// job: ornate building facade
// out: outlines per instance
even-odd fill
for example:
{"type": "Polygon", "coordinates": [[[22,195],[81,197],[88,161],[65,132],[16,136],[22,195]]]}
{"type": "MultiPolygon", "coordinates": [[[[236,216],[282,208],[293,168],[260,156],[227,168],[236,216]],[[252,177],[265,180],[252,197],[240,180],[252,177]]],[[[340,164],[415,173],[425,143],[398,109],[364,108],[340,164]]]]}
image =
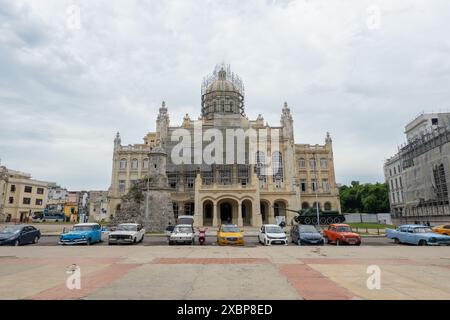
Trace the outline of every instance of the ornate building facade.
{"type": "Polygon", "coordinates": [[[163,102],[156,120],[156,132],[147,133],[142,144],[122,146],[119,132],[114,141],[112,177],[108,195],[108,214],[114,216],[121,208],[121,199],[138,180],[147,178],[150,163],[149,152],[158,145],[168,154],[166,171],[175,215],[194,215],[196,225],[217,226],[226,221],[242,226],[259,226],[264,223],[276,223],[276,216],[284,216],[289,224],[295,214],[284,209],[303,209],[316,206],[317,201],[322,210],[340,210],[339,195],[335,180],[332,140],[328,132],[323,145],[296,144],[294,140],[294,125],[290,109],[286,102],[282,108],[279,126],[269,126],[260,114],[254,121],[245,115],[244,89],[241,79],[230,70],[229,66],[218,65],[212,74],[205,78],[202,85],[201,116],[194,122],[187,114],[180,126],[171,126],[167,105],[163,102]]]}

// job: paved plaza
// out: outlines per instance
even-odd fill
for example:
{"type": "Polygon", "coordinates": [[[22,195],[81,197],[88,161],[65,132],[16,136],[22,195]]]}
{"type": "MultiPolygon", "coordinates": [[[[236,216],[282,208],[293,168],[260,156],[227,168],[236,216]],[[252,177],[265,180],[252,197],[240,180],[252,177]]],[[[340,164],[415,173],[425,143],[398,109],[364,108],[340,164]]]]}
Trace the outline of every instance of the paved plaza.
{"type": "Polygon", "coordinates": [[[127,246],[103,247],[99,246],[85,247],[28,246],[24,247],[0,247],[0,299],[299,299],[450,299],[450,251],[448,247],[417,247],[407,246],[361,247],[302,247],[292,246],[266,247],[260,246],[256,247],[176,246],[127,246]],[[71,274],[67,273],[68,268],[74,265],[80,267],[80,289],[68,289],[66,283],[71,274]],[[381,289],[368,289],[367,280],[371,275],[367,272],[370,265],[379,266],[381,289]]]}

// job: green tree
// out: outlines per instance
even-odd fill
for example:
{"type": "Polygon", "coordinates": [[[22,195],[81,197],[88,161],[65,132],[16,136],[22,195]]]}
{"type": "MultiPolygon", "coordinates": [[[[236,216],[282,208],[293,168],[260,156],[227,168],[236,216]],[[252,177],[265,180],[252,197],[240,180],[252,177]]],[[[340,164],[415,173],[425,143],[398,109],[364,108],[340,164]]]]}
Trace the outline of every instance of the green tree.
{"type": "Polygon", "coordinates": [[[381,183],[369,184],[371,183],[361,184],[357,181],[352,181],[350,186],[343,185],[340,189],[341,208],[344,213],[376,213],[389,212],[389,208],[388,187],[386,183],[381,183]]]}

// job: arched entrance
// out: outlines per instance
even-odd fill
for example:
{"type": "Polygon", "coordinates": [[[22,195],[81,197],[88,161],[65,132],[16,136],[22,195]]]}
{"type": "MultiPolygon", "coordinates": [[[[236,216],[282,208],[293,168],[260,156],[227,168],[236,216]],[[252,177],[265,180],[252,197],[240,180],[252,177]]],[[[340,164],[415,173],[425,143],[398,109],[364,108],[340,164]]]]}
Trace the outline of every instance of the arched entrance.
{"type": "Polygon", "coordinates": [[[220,218],[222,223],[232,223],[233,217],[232,207],[231,203],[228,202],[224,202],[220,204],[220,218]]]}
{"type": "Polygon", "coordinates": [[[250,226],[252,222],[252,209],[253,211],[252,202],[249,200],[247,199],[243,201],[241,205],[241,209],[243,221],[243,225],[246,226],[250,226]]]}
{"type": "Polygon", "coordinates": [[[286,209],[286,203],[282,201],[275,201],[274,204],[274,215],[276,223],[277,223],[277,216],[284,217],[285,223],[289,223],[288,222],[286,219],[287,213],[285,209],[286,209]]]}
{"type": "Polygon", "coordinates": [[[238,202],[235,200],[228,198],[227,199],[223,199],[219,201],[218,200],[217,206],[219,222],[219,224],[224,224],[229,223],[236,224],[238,223],[237,214],[238,216],[237,210],[238,212],[238,202]]]}
{"type": "Polygon", "coordinates": [[[203,225],[206,226],[212,226],[213,220],[213,205],[212,201],[208,200],[203,203],[203,225]]]}
{"type": "Polygon", "coordinates": [[[262,223],[264,224],[268,224],[269,223],[270,203],[266,201],[261,201],[260,204],[260,210],[262,219],[262,223]]]}

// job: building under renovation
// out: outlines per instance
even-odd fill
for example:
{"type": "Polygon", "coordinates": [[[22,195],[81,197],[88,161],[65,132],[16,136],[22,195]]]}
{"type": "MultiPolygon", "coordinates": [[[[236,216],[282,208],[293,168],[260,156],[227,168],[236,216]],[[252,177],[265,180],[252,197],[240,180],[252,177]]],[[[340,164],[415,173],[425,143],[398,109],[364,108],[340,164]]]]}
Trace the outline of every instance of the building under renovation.
{"type": "Polygon", "coordinates": [[[408,124],[405,128],[407,143],[399,148],[399,152],[394,156],[386,161],[384,168],[385,177],[390,189],[390,197],[391,211],[395,219],[400,222],[408,222],[433,223],[450,222],[450,210],[449,199],[450,179],[449,175],[450,165],[450,113],[434,113],[421,115],[408,124]]]}
{"type": "Polygon", "coordinates": [[[145,135],[143,144],[122,145],[120,134],[116,136],[114,143],[112,178],[108,196],[108,214],[114,216],[121,210],[122,198],[138,180],[146,178],[149,169],[149,154],[153,147],[161,147],[167,155],[166,175],[171,194],[174,215],[194,215],[195,225],[217,226],[224,222],[230,222],[240,225],[259,226],[263,223],[275,223],[279,216],[290,222],[294,216],[284,208],[296,209],[314,207],[317,201],[321,209],[341,211],[335,177],[331,136],[327,134],[323,145],[298,144],[294,143],[294,126],[290,108],[286,102],[281,109],[280,125],[270,127],[261,115],[252,121],[245,113],[245,95],[243,83],[239,76],[231,72],[230,67],[222,64],[217,66],[213,72],[203,80],[201,91],[201,108],[198,120],[193,120],[186,114],[180,126],[170,126],[168,108],[163,101],[156,119],[156,131],[145,135]]]}

